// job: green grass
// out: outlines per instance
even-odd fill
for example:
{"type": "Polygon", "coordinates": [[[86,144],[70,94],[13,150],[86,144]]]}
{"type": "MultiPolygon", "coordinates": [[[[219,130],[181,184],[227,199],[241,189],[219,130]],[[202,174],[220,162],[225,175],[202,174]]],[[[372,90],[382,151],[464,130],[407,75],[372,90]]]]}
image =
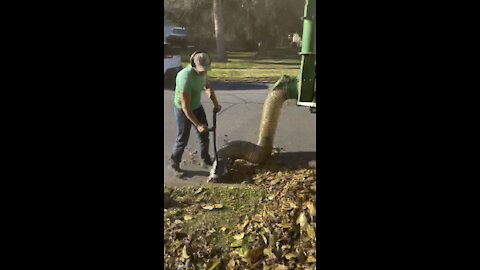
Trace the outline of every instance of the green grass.
{"type": "Polygon", "coordinates": [[[213,187],[202,187],[204,191],[196,195],[194,190],[198,190],[198,187],[164,188],[164,195],[175,200],[183,205],[183,207],[173,207],[165,210],[165,216],[183,220],[183,232],[189,234],[201,229],[216,229],[215,237],[212,244],[218,247],[225,247],[229,245],[232,240],[228,234],[232,229],[242,222],[245,216],[251,216],[257,213],[261,201],[265,198],[266,190],[260,187],[252,186],[241,186],[228,187],[217,186],[213,187]],[[214,204],[222,204],[223,208],[211,210],[204,210],[201,206],[214,204]],[[184,220],[185,215],[193,216],[191,220],[184,220]],[[222,227],[228,228],[222,232],[222,227]]]}
{"type": "MultiPolygon", "coordinates": [[[[210,52],[212,59],[212,69],[208,74],[210,80],[220,82],[268,82],[272,83],[278,80],[282,75],[297,76],[299,72],[300,62],[300,56],[296,48],[281,48],[269,51],[263,55],[257,55],[257,52],[239,52],[227,51],[228,62],[219,62],[214,51],[210,52]]],[[[181,51],[182,61],[182,65],[185,66],[189,64],[190,50],[181,51]]]]}

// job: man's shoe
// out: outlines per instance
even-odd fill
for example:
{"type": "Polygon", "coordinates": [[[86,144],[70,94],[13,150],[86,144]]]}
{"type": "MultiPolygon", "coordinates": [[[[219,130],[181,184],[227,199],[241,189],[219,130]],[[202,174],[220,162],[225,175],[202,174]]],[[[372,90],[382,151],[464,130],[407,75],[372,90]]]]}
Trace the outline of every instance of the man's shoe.
{"type": "Polygon", "coordinates": [[[173,172],[172,173],[177,177],[179,177],[183,176],[183,172],[180,170],[179,165],[175,164],[169,164],[168,167],[169,170],[173,172]]]}
{"type": "Polygon", "coordinates": [[[202,168],[207,169],[209,169],[213,164],[214,163],[210,160],[202,160],[200,164],[202,168]]]}

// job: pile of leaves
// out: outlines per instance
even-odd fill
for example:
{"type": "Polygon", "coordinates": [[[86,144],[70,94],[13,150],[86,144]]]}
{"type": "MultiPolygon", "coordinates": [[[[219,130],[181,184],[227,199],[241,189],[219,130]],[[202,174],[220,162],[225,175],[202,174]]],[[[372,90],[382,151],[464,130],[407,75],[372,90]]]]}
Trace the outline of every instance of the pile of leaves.
{"type": "MultiPolygon", "coordinates": [[[[300,269],[315,269],[316,255],[316,175],[314,169],[285,169],[256,167],[250,176],[251,184],[227,188],[238,190],[239,198],[232,197],[238,204],[214,201],[216,192],[208,192],[214,187],[198,187],[175,204],[183,206],[167,209],[164,213],[164,251],[164,269],[261,269],[265,270],[300,269]],[[205,211],[215,213],[220,219],[219,223],[209,223],[205,226],[193,226],[196,217],[205,211]],[[250,202],[245,198],[240,197],[243,188],[249,188],[250,185],[263,190],[257,202],[256,197],[250,202]],[[232,214],[228,212],[243,204],[250,207],[232,214]]],[[[236,164],[238,171],[246,171],[240,168],[249,164],[236,164]]]]}

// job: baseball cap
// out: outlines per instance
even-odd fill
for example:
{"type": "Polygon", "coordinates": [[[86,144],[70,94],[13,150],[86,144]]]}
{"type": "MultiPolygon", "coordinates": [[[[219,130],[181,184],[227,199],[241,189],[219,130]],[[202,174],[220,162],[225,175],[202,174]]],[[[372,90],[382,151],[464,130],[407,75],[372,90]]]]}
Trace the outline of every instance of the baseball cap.
{"type": "Polygon", "coordinates": [[[193,59],[195,66],[196,69],[201,72],[211,70],[211,60],[208,54],[206,53],[201,52],[196,54],[195,55],[193,59]]]}

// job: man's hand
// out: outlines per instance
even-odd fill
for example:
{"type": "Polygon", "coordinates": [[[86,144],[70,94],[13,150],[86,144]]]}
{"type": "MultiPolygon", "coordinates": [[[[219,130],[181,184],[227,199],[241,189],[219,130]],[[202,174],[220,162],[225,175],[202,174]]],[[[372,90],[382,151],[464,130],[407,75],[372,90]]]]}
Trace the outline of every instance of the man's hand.
{"type": "Polygon", "coordinates": [[[198,124],[197,129],[200,133],[208,132],[207,126],[202,124],[203,125],[199,125],[198,124]]]}
{"type": "Polygon", "coordinates": [[[217,104],[216,106],[214,106],[215,113],[216,111],[217,113],[221,111],[222,108],[221,105],[217,104]]]}

